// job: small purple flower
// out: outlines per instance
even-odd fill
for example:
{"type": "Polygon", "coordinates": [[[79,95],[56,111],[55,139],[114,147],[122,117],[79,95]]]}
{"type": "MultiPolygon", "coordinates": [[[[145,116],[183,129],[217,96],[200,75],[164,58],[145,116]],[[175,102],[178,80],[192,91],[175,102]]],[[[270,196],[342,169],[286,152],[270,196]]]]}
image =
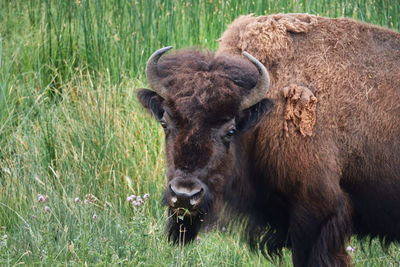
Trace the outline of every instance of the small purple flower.
{"type": "Polygon", "coordinates": [[[33,210],[37,210],[37,206],[35,205],[32,206],[33,210]]]}
{"type": "Polygon", "coordinates": [[[135,206],[139,206],[137,204],[139,203],[136,201],[132,201],[131,203],[135,206]]]}
{"type": "Polygon", "coordinates": [[[6,233],[4,236],[3,234],[3,239],[7,239],[8,237],[8,235],[6,233]]]}
{"type": "Polygon", "coordinates": [[[345,249],[349,252],[350,252],[354,253],[356,249],[353,247],[349,246],[345,249]]]}
{"type": "Polygon", "coordinates": [[[77,203],[81,202],[81,201],[78,196],[77,198],[76,196],[75,201],[77,203]]]}
{"type": "Polygon", "coordinates": [[[49,206],[45,206],[44,209],[46,212],[50,212],[50,207],[49,206]]]}
{"type": "Polygon", "coordinates": [[[143,199],[146,199],[144,200],[148,199],[150,195],[148,194],[150,193],[146,193],[145,195],[144,193],[143,199]]]}
{"type": "Polygon", "coordinates": [[[92,218],[95,220],[97,219],[97,214],[94,214],[92,218]]]}
{"type": "Polygon", "coordinates": [[[88,198],[87,200],[86,198],[84,201],[85,204],[88,204],[89,202],[88,198]]]}
{"type": "Polygon", "coordinates": [[[202,241],[201,240],[201,239],[198,235],[196,238],[197,243],[198,242],[202,241]]]}
{"type": "Polygon", "coordinates": [[[226,230],[226,227],[222,227],[221,230],[221,232],[226,232],[227,228],[226,230]]]}
{"type": "Polygon", "coordinates": [[[36,216],[34,215],[31,216],[32,219],[36,219],[36,216]]]}
{"type": "Polygon", "coordinates": [[[44,196],[40,194],[38,196],[38,202],[44,202],[45,200],[44,196]]]}
{"type": "MultiPolygon", "coordinates": [[[[93,203],[97,201],[98,200],[94,195],[90,194],[86,194],[85,198],[88,202],[92,202],[93,203]]],[[[86,201],[85,203],[87,203],[86,201]]]]}
{"type": "Polygon", "coordinates": [[[135,195],[131,195],[127,197],[127,201],[132,202],[134,201],[136,196],[135,195]]]}

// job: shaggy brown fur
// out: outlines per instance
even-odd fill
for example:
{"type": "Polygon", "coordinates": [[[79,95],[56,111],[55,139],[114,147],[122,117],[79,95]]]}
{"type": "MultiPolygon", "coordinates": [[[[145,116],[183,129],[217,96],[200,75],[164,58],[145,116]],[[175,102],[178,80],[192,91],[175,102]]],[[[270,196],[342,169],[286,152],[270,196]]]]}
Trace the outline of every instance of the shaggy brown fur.
{"type": "Polygon", "coordinates": [[[217,122],[221,119],[219,114],[230,114],[231,117],[238,111],[241,95],[248,93],[251,88],[257,83],[258,75],[258,71],[250,62],[235,58],[223,55],[215,58],[212,53],[203,53],[199,51],[184,50],[176,52],[173,56],[165,56],[158,65],[158,73],[162,78],[160,83],[168,88],[171,99],[170,107],[183,118],[190,121],[204,120],[212,126],[214,120],[217,122]]]}
{"type": "MultiPolygon", "coordinates": [[[[166,139],[168,178],[197,179],[203,182],[207,195],[193,226],[173,216],[169,223],[169,232],[176,240],[180,227],[194,229],[185,240],[190,241],[197,233],[200,223],[214,213],[218,213],[223,199],[230,208],[247,219],[247,236],[251,246],[271,254],[280,254],[282,247],[292,248],[294,266],[348,266],[351,261],[345,250],[345,241],[353,234],[361,237],[378,237],[386,244],[400,240],[400,34],[381,28],[347,19],[332,19],[303,14],[280,14],[260,17],[242,16],[232,23],[220,39],[220,47],[216,56],[195,51],[186,51],[162,58],[158,70],[163,84],[170,90],[169,98],[164,100],[153,92],[145,90],[139,92],[139,100],[160,119],[167,120],[166,139]],[[264,100],[245,111],[238,111],[240,100],[257,81],[258,73],[254,66],[240,55],[245,50],[265,64],[271,76],[271,88],[264,100]],[[228,140],[226,133],[234,124],[238,132],[228,140]]],[[[163,201],[168,205],[170,197],[167,190],[163,201]]]]}

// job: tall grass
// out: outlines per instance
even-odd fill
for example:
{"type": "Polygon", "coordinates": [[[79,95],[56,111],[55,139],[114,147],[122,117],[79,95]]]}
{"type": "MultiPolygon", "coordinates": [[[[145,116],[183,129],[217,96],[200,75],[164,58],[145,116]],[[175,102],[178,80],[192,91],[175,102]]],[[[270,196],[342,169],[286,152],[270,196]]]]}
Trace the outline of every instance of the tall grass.
{"type": "MultiPolygon", "coordinates": [[[[143,71],[148,56],[157,48],[168,45],[178,48],[194,46],[214,50],[218,47],[217,40],[228,24],[241,14],[255,13],[259,15],[283,12],[304,12],[333,17],[345,16],[400,30],[399,1],[324,0],[232,1],[209,0],[205,1],[174,1],[48,0],[38,1],[2,0],[0,7],[0,265],[28,264],[59,265],[110,264],[133,265],[206,265],[258,266],[268,264],[260,255],[251,254],[236,234],[216,232],[201,236],[201,240],[186,247],[170,247],[163,234],[164,210],[159,203],[164,185],[163,134],[159,127],[140,107],[135,97],[135,88],[146,87],[143,71]],[[150,198],[141,207],[133,207],[125,198],[131,194],[142,195],[150,192],[150,198]],[[46,203],[38,202],[38,194],[48,195],[49,199],[46,203]],[[98,200],[84,203],[87,194],[93,194],[98,200]]],[[[398,265],[400,261],[400,248],[392,245],[386,255],[374,241],[371,248],[361,249],[362,243],[353,242],[357,250],[353,253],[355,265],[398,265]]],[[[288,266],[291,261],[289,252],[285,251],[281,266],[288,266]]]]}
{"type": "Polygon", "coordinates": [[[336,1],[320,0],[240,1],[236,0],[224,1],[220,0],[194,1],[167,0],[139,1],[124,0],[114,1],[66,0],[22,1],[1,1],[1,14],[3,27],[2,38],[9,40],[4,45],[8,53],[23,45],[24,54],[20,56],[22,61],[17,68],[19,72],[28,72],[39,67],[43,68],[41,77],[46,84],[52,83],[56,87],[69,79],[74,73],[75,68],[91,71],[95,74],[109,70],[112,83],[120,83],[122,77],[140,77],[143,71],[143,65],[152,51],[163,46],[172,45],[177,48],[195,46],[216,50],[218,38],[226,28],[226,25],[242,14],[254,13],[259,15],[283,12],[305,12],[325,16],[336,17],[345,16],[400,30],[400,2],[396,0],[342,0],[336,1]]]}

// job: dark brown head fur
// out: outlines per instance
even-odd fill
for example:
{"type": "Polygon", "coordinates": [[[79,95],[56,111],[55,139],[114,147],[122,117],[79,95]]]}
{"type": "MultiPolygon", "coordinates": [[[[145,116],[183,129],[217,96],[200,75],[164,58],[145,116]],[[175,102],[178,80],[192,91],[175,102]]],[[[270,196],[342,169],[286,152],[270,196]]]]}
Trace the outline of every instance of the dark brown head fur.
{"type": "Polygon", "coordinates": [[[158,78],[161,86],[167,88],[168,95],[165,100],[152,91],[146,90],[139,91],[138,98],[145,107],[149,108],[162,123],[166,134],[167,171],[168,183],[163,202],[170,207],[171,218],[168,227],[169,235],[176,241],[184,235],[184,241],[190,241],[195,237],[205,217],[214,217],[214,213],[220,209],[224,187],[227,180],[231,177],[235,159],[234,139],[257,123],[262,114],[272,107],[272,102],[265,100],[258,103],[253,107],[243,111],[239,110],[241,100],[258,82],[258,70],[252,63],[241,57],[222,56],[216,57],[211,53],[205,53],[194,50],[183,50],[163,57],[157,65],[158,78]],[[200,202],[192,208],[188,203],[190,197],[182,201],[191,208],[190,215],[182,216],[172,202],[177,195],[176,190],[180,190],[190,194],[199,194],[200,202]]]}
{"type": "Polygon", "coordinates": [[[175,114],[189,121],[202,121],[210,126],[220,122],[221,118],[232,117],[237,113],[241,99],[241,96],[255,86],[258,78],[258,71],[251,63],[244,59],[225,56],[216,57],[211,53],[204,53],[199,51],[183,50],[172,55],[163,57],[158,66],[158,73],[161,78],[161,84],[168,88],[170,100],[168,104],[175,114]]]}

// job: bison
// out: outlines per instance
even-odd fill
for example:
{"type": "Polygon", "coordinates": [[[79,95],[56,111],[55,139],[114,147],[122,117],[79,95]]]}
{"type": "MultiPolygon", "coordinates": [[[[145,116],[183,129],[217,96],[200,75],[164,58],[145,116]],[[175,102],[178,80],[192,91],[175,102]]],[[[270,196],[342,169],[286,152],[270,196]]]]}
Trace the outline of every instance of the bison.
{"type": "Polygon", "coordinates": [[[174,242],[191,242],[203,226],[215,221],[224,209],[246,224],[244,234],[252,249],[260,249],[266,255],[279,256],[283,247],[291,248],[294,266],[351,266],[351,260],[345,249],[345,243],[353,235],[362,238],[379,238],[384,246],[400,240],[400,33],[345,18],[332,19],[305,14],[279,14],[267,16],[241,16],[231,24],[219,40],[220,46],[216,53],[193,50],[180,50],[162,57],[171,47],[160,49],[149,58],[146,68],[146,75],[152,90],[142,89],[138,91],[138,99],[144,107],[151,111],[164,129],[166,142],[167,185],[163,197],[163,203],[169,207],[168,235],[174,242]]]}

